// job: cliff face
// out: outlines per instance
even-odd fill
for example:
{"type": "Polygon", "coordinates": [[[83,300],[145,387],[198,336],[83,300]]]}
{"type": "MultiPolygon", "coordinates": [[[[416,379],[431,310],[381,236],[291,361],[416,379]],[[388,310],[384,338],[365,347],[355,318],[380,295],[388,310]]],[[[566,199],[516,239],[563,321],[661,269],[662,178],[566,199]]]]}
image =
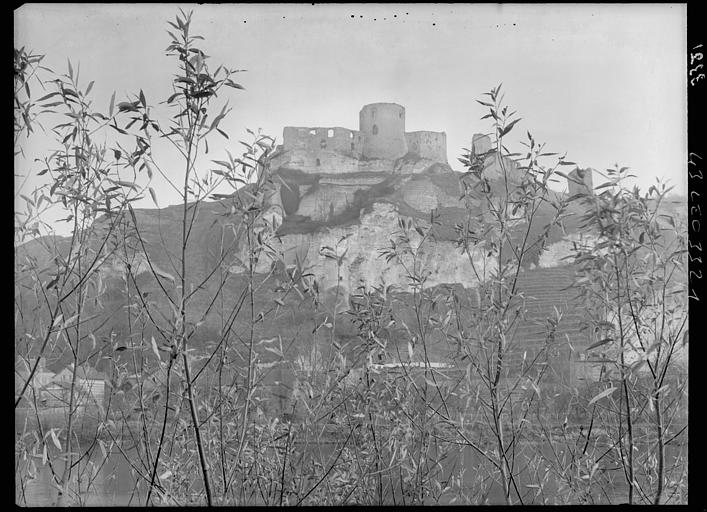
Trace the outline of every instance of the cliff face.
{"type": "MultiPolygon", "coordinates": [[[[285,234],[272,242],[278,252],[282,252],[286,265],[294,265],[296,261],[306,262],[307,269],[314,274],[320,290],[328,290],[339,285],[341,289],[351,292],[362,286],[375,286],[382,283],[396,285],[405,291],[410,282],[402,265],[387,262],[380,251],[390,246],[390,240],[399,229],[400,214],[398,206],[392,202],[374,202],[370,211],[361,211],[358,222],[353,224],[334,226],[309,232],[285,234]],[[338,255],[344,255],[341,266],[326,256],[326,247],[335,249],[338,255]]],[[[460,284],[466,288],[478,286],[478,279],[470,269],[468,259],[451,241],[426,239],[423,243],[422,237],[414,230],[408,232],[410,249],[419,254],[415,264],[418,271],[422,269],[429,273],[425,286],[436,286],[442,284],[460,284]]],[[[494,268],[491,261],[484,261],[484,253],[477,253],[474,258],[478,268],[486,268],[486,273],[490,274],[494,268]]],[[[274,260],[263,257],[258,263],[257,273],[266,273],[274,260]]],[[[412,269],[412,256],[401,256],[407,267],[412,269]]],[[[231,269],[236,272],[245,271],[243,265],[231,269]]],[[[245,261],[244,249],[239,259],[245,261]]]]}

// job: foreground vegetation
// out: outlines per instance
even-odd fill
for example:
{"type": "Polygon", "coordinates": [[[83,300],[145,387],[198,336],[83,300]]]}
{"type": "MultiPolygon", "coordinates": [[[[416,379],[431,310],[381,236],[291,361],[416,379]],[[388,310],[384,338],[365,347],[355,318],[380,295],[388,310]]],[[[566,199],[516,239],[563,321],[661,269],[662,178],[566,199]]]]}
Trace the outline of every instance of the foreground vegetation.
{"type": "MultiPolygon", "coordinates": [[[[304,264],[288,265],[274,244],[277,228],[266,210],[275,186],[268,161],[275,149],[273,138],[253,133],[242,154],[204,162],[211,137],[229,137],[218,127],[231,110],[218,101],[230,89],[243,89],[232,79],[238,71],[211,67],[191,28],[191,14],[180,13],[170,25],[168,54],[177,62],[172,94],[162,102],[173,111],[163,117],[142,92],[99,112],[69,63],[67,75],[41,67],[41,56],[15,51],[15,151],[41,122],[61,121],[52,127],[57,147],[40,163],[50,182],[25,198],[27,210],[16,216],[16,356],[31,363],[16,392],[16,416],[26,418],[16,430],[16,501],[26,504],[26,489],[41,471],[49,471],[56,505],[81,504],[105,476],[102,467],[111,456],[126,460],[141,504],[270,505],[329,504],[455,504],[680,503],[687,502],[686,353],[685,227],[660,207],[669,190],[659,182],[646,193],[626,187],[628,168],[607,169],[607,184],[571,197],[550,191],[549,185],[575,164],[547,150],[528,133],[523,154],[509,152],[504,141],[519,120],[504,103],[500,85],[479,100],[491,125],[493,147],[487,155],[465,151],[460,186],[468,206],[465,220],[455,226],[457,245],[481,283],[479,289],[425,286],[429,269],[422,268],[420,254],[441,221],[433,213],[428,223],[401,218],[399,229],[378,256],[405,269],[409,287],[374,286],[349,292],[339,287],[323,293],[304,264]],[[571,215],[590,236],[574,247],[576,301],[569,308],[581,312],[588,343],[557,335],[564,311],[543,320],[544,342],[525,348],[519,327],[530,301],[517,286],[532,254],[540,253],[571,215]],[[168,270],[157,267],[147,221],[131,204],[148,194],[158,200],[149,183],[156,171],[181,194],[177,251],[168,270]],[[37,372],[41,358],[73,363],[66,403],[57,420],[48,420],[38,400],[37,372]],[[225,208],[215,220],[224,234],[207,269],[189,264],[196,243],[193,226],[212,198],[225,208]],[[98,364],[110,375],[105,400],[88,413],[80,407],[80,368],[98,364]],[[18,246],[40,234],[41,213],[49,207],[65,210],[71,238],[45,237],[34,239],[50,257],[37,257],[18,246]],[[560,354],[601,353],[601,374],[580,386],[562,371],[560,354]],[[158,137],[169,142],[184,164],[178,179],[163,169],[151,146],[158,137]],[[483,172],[485,157],[500,154],[501,175],[493,180],[483,172]],[[264,338],[267,324],[286,326],[277,338],[264,338]],[[35,101],[29,85],[40,82],[49,92],[35,101]],[[276,261],[266,275],[254,271],[265,257],[276,261]],[[238,251],[244,273],[229,272],[238,251]],[[512,178],[509,159],[519,162],[520,176],[512,178]],[[438,365],[442,347],[448,348],[445,366],[438,365]],[[106,306],[119,301],[120,315],[106,306]],[[110,145],[98,143],[109,132],[110,145]]],[[[340,270],[346,263],[343,241],[322,251],[340,270]]]]}

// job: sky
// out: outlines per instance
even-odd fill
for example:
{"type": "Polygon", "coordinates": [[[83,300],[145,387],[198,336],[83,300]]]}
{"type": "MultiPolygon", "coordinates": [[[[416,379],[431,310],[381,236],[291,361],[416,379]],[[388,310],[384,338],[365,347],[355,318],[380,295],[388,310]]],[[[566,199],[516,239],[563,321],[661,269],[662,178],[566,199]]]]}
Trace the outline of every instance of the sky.
{"type": "MultiPolygon", "coordinates": [[[[506,101],[522,119],[511,134],[509,149],[520,151],[527,130],[550,151],[564,153],[578,165],[603,170],[616,164],[630,167],[638,177],[636,183],[644,190],[659,177],[669,180],[678,194],[686,194],[686,6],[682,4],[271,4],[226,5],[168,4],[27,4],[14,11],[14,44],[46,55],[43,65],[65,73],[69,57],[75,70],[79,64],[82,84],[96,80],[91,94],[98,109],[106,113],[111,95],[116,90],[116,103],[143,89],[149,103],[156,104],[170,96],[174,59],[166,56],[168,20],[173,20],[179,8],[194,11],[191,32],[205,37],[202,47],[209,56],[212,69],[219,64],[246,71],[234,77],[246,90],[230,90],[229,103],[233,110],[220,127],[230,135],[230,141],[214,139],[209,154],[219,160],[226,148],[240,153],[238,140],[247,140],[246,129],[261,130],[281,142],[283,126],[337,126],[358,129],[358,113],[363,104],[392,101],[406,107],[406,131],[426,130],[446,132],[449,164],[461,171],[457,158],[475,134],[492,130],[488,120],[479,120],[487,111],[474,100],[502,82],[506,101]]],[[[20,193],[26,194],[42,183],[34,157],[47,151],[51,139],[40,134],[22,142],[27,158],[15,158],[16,209],[22,207],[20,193]]],[[[179,202],[176,194],[156,175],[152,184],[161,207],[179,202]]],[[[165,147],[154,150],[174,178],[181,172],[176,156],[165,147]]],[[[148,196],[136,206],[155,207],[148,196]]]]}

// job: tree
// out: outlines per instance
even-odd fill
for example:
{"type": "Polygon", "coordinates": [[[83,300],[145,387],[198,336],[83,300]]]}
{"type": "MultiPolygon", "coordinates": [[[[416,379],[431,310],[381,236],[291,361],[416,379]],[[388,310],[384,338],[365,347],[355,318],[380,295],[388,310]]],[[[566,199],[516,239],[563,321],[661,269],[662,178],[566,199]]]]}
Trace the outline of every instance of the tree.
{"type": "MultiPolygon", "coordinates": [[[[637,494],[642,502],[661,503],[669,480],[666,464],[666,435],[672,441],[686,429],[685,401],[686,381],[687,306],[685,257],[686,249],[686,230],[679,217],[664,209],[665,197],[672,190],[660,181],[643,194],[637,187],[630,189],[624,183],[631,176],[627,167],[606,170],[607,183],[599,186],[600,194],[581,193],[575,198],[586,206],[582,227],[595,234],[595,238],[577,249],[574,258],[579,268],[576,282],[587,319],[587,327],[595,334],[595,342],[586,350],[605,353],[607,388],[588,403],[597,402],[597,397],[606,396],[616,418],[615,438],[628,487],[628,501],[633,504],[637,494]]],[[[674,470],[683,464],[679,455],[672,458],[674,470]]],[[[681,491],[674,483],[672,493],[681,491]]]]}

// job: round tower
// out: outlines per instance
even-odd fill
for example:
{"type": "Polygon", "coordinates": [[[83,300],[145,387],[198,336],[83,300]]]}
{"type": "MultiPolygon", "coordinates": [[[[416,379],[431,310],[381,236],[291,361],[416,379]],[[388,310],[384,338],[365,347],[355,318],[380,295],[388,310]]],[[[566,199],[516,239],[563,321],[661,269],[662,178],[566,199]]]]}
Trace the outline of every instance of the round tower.
{"type": "Polygon", "coordinates": [[[360,110],[360,131],[363,138],[362,156],[366,158],[381,159],[389,159],[393,160],[404,156],[408,150],[405,134],[405,109],[400,105],[393,103],[375,103],[366,105],[360,110]]]}

